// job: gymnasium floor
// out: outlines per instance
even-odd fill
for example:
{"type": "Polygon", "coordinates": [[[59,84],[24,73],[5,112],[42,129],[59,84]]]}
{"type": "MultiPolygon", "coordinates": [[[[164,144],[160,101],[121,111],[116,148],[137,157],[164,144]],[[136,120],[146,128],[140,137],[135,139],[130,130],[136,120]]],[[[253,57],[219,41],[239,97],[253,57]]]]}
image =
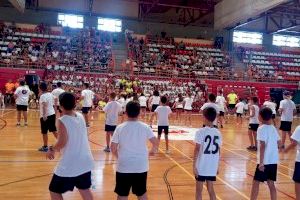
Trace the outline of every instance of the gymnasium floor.
{"type": "MultiPolygon", "coordinates": [[[[41,139],[39,123],[39,115],[37,111],[29,111],[29,127],[15,127],[16,110],[5,110],[0,112],[0,178],[0,200],[14,200],[18,199],[27,200],[49,200],[48,185],[52,175],[52,172],[57,162],[46,160],[44,154],[37,151],[41,144],[41,139]]],[[[246,120],[242,126],[237,126],[233,117],[230,117],[227,124],[221,131],[223,134],[223,145],[221,149],[221,159],[219,173],[215,187],[218,199],[231,200],[238,200],[249,199],[250,190],[253,176],[256,165],[256,155],[245,150],[248,145],[247,130],[247,124],[246,120]]],[[[192,172],[192,159],[194,146],[192,141],[182,141],[172,141],[170,146],[171,154],[169,155],[164,154],[164,143],[161,143],[161,152],[155,156],[150,158],[150,170],[148,178],[148,196],[150,200],[194,200],[194,193],[195,183],[192,172]]],[[[116,198],[113,192],[114,188],[114,176],[115,160],[111,154],[107,154],[102,151],[105,138],[104,131],[104,115],[94,111],[89,135],[90,143],[96,163],[95,170],[93,174],[93,192],[95,199],[111,200],[116,198]]],[[[291,179],[294,166],[295,150],[285,155],[280,155],[281,161],[278,167],[278,180],[276,184],[278,191],[278,199],[295,199],[294,189],[294,185],[291,179]]],[[[270,199],[268,189],[266,185],[261,185],[259,200],[270,199]]],[[[74,200],[80,199],[79,192],[65,194],[65,199],[74,200]]],[[[203,124],[199,115],[193,117],[193,127],[199,127],[203,124]]],[[[208,195],[206,190],[204,190],[204,199],[208,199],[208,195]]],[[[54,141],[53,136],[49,135],[51,145],[54,141]]],[[[300,120],[296,118],[294,125],[299,124],[300,120]]],[[[129,199],[136,199],[132,194],[129,199]]],[[[171,124],[176,125],[173,119],[171,124]]]]}

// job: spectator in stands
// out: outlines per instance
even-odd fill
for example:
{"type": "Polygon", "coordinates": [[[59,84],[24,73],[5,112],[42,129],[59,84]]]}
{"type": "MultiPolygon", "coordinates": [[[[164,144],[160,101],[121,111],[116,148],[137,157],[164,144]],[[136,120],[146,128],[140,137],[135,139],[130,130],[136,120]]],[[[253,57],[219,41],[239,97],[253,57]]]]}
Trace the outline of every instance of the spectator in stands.
{"type": "Polygon", "coordinates": [[[181,50],[184,50],[185,49],[185,45],[183,41],[182,41],[178,44],[178,48],[181,50]]]}
{"type": "Polygon", "coordinates": [[[8,43],[7,50],[8,53],[12,53],[12,51],[13,51],[15,46],[13,42],[11,41],[8,43]]]}

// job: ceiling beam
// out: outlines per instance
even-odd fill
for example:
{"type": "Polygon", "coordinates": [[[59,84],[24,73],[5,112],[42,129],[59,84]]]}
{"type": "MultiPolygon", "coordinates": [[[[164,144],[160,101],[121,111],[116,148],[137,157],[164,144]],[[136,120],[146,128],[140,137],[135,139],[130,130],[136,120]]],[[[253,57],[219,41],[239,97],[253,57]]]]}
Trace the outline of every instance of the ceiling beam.
{"type": "Polygon", "coordinates": [[[300,24],[296,25],[288,27],[282,28],[276,31],[270,33],[270,34],[274,34],[287,31],[298,27],[300,26],[300,24]]]}
{"type": "Polygon", "coordinates": [[[238,23],[235,27],[229,28],[232,29],[237,29],[249,24],[260,20],[266,16],[267,14],[268,13],[264,13],[260,15],[260,16],[252,18],[249,18],[246,22],[242,23],[238,23]]]}
{"type": "MultiPolygon", "coordinates": [[[[158,3],[155,5],[165,7],[176,8],[187,9],[191,9],[198,10],[207,11],[212,7],[214,6],[212,5],[210,6],[206,4],[201,5],[200,7],[184,6],[172,4],[162,3],[158,3]]],[[[141,1],[138,3],[145,5],[152,5],[152,2],[147,2],[141,1]]]]}

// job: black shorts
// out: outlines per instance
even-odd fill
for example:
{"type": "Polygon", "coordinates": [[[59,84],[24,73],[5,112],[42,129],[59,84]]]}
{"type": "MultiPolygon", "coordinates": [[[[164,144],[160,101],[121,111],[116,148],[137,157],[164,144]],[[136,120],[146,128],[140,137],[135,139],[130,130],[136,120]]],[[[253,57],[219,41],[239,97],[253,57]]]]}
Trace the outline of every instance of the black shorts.
{"type": "Polygon", "coordinates": [[[295,165],[293,177],[293,181],[297,183],[300,183],[300,162],[295,162],[295,165]]]}
{"type": "Polygon", "coordinates": [[[272,114],[272,119],[275,119],[276,118],[276,114],[272,114]]]}
{"type": "Polygon", "coordinates": [[[190,110],[184,109],[185,112],[192,112],[192,110],[190,110]]]}
{"type": "Polygon", "coordinates": [[[221,111],[219,112],[219,116],[225,116],[225,112],[221,111]]]}
{"type": "Polygon", "coordinates": [[[49,132],[55,132],[57,131],[56,126],[56,118],[55,113],[54,115],[48,116],[45,122],[42,117],[41,119],[40,117],[41,133],[43,134],[47,134],[49,130],[49,132]]]}
{"type": "Polygon", "coordinates": [[[73,191],[74,187],[75,187],[81,190],[86,190],[90,188],[92,184],[91,181],[91,172],[86,172],[88,173],[85,173],[76,177],[61,177],[54,174],[50,183],[49,188],[50,191],[55,193],[62,194],[68,191],[73,191]]]}
{"type": "Polygon", "coordinates": [[[291,131],[292,126],[292,122],[286,121],[281,121],[280,130],[289,132],[290,131],[291,131]]]}
{"type": "Polygon", "coordinates": [[[257,130],[259,126],[259,124],[249,124],[248,129],[253,131],[257,131],[257,130]]]}
{"type": "Polygon", "coordinates": [[[216,181],[216,176],[203,176],[197,175],[199,176],[195,176],[196,181],[202,182],[209,181],[216,181]]]}
{"type": "Polygon", "coordinates": [[[122,173],[116,172],[116,184],[114,192],[118,194],[120,196],[129,196],[129,194],[132,187],[132,193],[136,195],[136,196],[140,196],[144,195],[147,191],[147,172],[141,173],[122,173]]]}
{"type": "Polygon", "coordinates": [[[164,132],[165,133],[163,134],[168,135],[169,131],[169,126],[158,126],[158,135],[161,135],[162,133],[163,130],[164,132]]]}
{"type": "Polygon", "coordinates": [[[237,104],[230,104],[229,103],[228,108],[232,110],[233,109],[235,109],[235,105],[237,104]]]}
{"type": "Polygon", "coordinates": [[[236,113],[237,118],[238,117],[242,117],[242,113],[236,113]]]}
{"type": "Polygon", "coordinates": [[[269,165],[265,165],[265,169],[264,171],[260,171],[258,168],[259,165],[258,164],[255,172],[254,179],[255,180],[260,182],[264,182],[268,180],[275,181],[276,181],[277,175],[277,164],[271,164],[269,165]]]}
{"type": "Polygon", "coordinates": [[[17,111],[27,111],[28,106],[24,105],[16,105],[17,111]]]}
{"type": "Polygon", "coordinates": [[[153,104],[151,110],[151,112],[154,112],[159,105],[157,105],[153,104]]]}
{"type": "Polygon", "coordinates": [[[89,110],[90,112],[91,107],[82,107],[82,113],[84,114],[88,114],[89,110]]]}
{"type": "Polygon", "coordinates": [[[108,132],[114,132],[116,128],[116,126],[109,125],[105,125],[105,131],[108,132]]]}

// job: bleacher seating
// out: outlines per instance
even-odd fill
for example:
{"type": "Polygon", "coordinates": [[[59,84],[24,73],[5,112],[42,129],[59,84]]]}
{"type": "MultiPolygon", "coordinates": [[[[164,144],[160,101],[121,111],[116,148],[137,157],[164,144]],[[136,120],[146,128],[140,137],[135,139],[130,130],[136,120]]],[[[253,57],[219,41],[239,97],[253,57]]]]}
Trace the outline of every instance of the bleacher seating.
{"type": "Polygon", "coordinates": [[[59,35],[57,34],[36,32],[36,30],[25,30],[17,28],[12,28],[5,25],[0,25],[0,66],[6,67],[29,68],[44,68],[58,70],[70,69],[74,71],[108,72],[112,72],[114,63],[111,49],[112,45],[111,35],[109,33],[97,31],[91,29],[73,30],[67,29],[59,35]]]}
{"type": "Polygon", "coordinates": [[[280,81],[290,81],[295,82],[300,81],[300,54],[286,53],[279,53],[259,51],[249,51],[249,50],[245,52],[243,62],[251,66],[255,66],[259,75],[259,76],[253,78],[260,79],[267,79],[274,78],[280,81]]]}
{"type": "MultiPolygon", "coordinates": [[[[132,62],[132,69],[135,75],[136,74],[159,76],[193,77],[218,78],[224,79],[227,76],[220,77],[220,74],[226,74],[230,73],[230,58],[219,49],[214,48],[210,45],[193,44],[184,42],[176,43],[170,38],[165,39],[159,38],[153,39],[153,36],[148,39],[149,35],[144,38],[140,39],[135,38],[134,34],[127,32],[127,37],[129,56],[132,62]]],[[[126,62],[130,64],[130,61],[126,62]]]]}

